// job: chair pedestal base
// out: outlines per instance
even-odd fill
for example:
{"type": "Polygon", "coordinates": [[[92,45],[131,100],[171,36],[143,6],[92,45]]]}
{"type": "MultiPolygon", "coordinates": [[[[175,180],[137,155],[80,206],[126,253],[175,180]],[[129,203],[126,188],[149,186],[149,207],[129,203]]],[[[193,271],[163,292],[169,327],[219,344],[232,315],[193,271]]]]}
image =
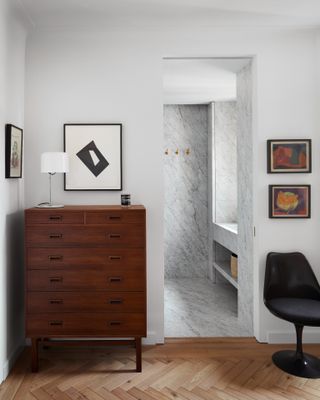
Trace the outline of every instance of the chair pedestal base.
{"type": "Polygon", "coordinates": [[[298,358],[296,351],[292,350],[283,350],[285,351],[280,351],[273,354],[272,359],[275,365],[282,370],[288,373],[299,377],[310,378],[320,378],[320,359],[309,354],[303,353],[302,358],[298,358]]]}

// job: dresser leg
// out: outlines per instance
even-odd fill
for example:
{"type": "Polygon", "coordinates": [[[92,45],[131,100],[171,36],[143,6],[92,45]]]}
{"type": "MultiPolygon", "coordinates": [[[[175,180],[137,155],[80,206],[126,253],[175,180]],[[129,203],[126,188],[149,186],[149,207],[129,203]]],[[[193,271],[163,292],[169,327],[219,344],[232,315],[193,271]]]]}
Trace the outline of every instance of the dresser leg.
{"type": "Polygon", "coordinates": [[[33,338],[31,339],[32,343],[32,359],[31,368],[32,372],[38,372],[39,363],[38,362],[38,345],[39,339],[37,338],[33,338]]]}
{"type": "Polygon", "coordinates": [[[141,372],[142,370],[142,362],[141,345],[141,337],[137,337],[135,338],[136,352],[136,370],[137,372],[141,372]]]}

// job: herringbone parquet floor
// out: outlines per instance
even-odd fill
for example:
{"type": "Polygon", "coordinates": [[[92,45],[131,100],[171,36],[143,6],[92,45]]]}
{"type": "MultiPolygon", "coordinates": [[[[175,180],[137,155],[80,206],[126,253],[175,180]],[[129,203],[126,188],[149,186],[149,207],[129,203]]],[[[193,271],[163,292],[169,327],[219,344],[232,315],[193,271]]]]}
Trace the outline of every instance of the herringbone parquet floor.
{"type": "MultiPolygon", "coordinates": [[[[41,352],[40,365],[40,372],[36,374],[30,373],[30,351],[26,348],[9,377],[0,387],[0,400],[156,400],[216,400],[304,400],[320,400],[320,380],[310,380],[290,376],[282,372],[271,363],[271,354],[285,346],[257,344],[253,339],[177,340],[171,339],[164,345],[143,347],[143,373],[132,372],[135,366],[133,349],[116,347],[111,349],[52,348],[41,352]]],[[[315,355],[320,355],[320,345],[305,346],[305,350],[315,355]]]]}

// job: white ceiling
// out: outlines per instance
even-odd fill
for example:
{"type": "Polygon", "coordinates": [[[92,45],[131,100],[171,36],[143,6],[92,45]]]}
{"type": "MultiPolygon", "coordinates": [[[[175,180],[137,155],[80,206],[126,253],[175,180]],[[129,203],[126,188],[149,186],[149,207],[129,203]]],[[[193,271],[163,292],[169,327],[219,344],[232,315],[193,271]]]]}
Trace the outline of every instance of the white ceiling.
{"type": "Polygon", "coordinates": [[[128,26],[143,24],[153,26],[161,24],[173,25],[182,24],[201,24],[205,26],[220,25],[267,25],[312,26],[320,24],[320,0],[315,0],[16,0],[22,5],[33,25],[42,28],[95,27],[100,29],[107,26],[120,25],[124,24],[128,26]]]}
{"type": "Polygon", "coordinates": [[[227,101],[236,99],[236,73],[246,65],[251,60],[247,58],[240,58],[238,59],[165,59],[163,62],[163,82],[164,104],[207,104],[214,101],[227,101]]]}

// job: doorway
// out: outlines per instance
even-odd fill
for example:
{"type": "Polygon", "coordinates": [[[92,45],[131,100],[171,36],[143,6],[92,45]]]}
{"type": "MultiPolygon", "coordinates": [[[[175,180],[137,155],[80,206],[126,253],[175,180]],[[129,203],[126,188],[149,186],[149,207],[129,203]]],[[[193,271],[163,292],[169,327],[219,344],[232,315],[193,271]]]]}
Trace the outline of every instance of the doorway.
{"type": "Polygon", "coordinates": [[[251,58],[193,58],[183,59],[172,58],[164,60],[164,119],[165,233],[165,337],[196,337],[253,336],[253,283],[252,260],[253,256],[252,177],[251,163],[252,157],[252,87],[251,58]]]}

